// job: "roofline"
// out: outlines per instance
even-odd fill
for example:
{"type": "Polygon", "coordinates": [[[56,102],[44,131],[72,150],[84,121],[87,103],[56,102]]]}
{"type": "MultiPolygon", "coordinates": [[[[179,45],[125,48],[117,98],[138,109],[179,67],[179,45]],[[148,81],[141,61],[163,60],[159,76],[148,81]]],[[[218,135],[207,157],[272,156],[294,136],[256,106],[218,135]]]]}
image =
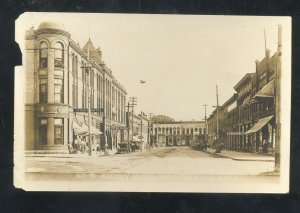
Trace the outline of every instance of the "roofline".
{"type": "Polygon", "coordinates": [[[205,123],[205,121],[173,121],[171,122],[156,122],[158,123],[153,122],[153,124],[180,124],[195,123],[205,123]]]}
{"type": "Polygon", "coordinates": [[[255,73],[246,73],[243,77],[234,87],[235,90],[237,90],[242,83],[249,77],[250,77],[255,73]]]}

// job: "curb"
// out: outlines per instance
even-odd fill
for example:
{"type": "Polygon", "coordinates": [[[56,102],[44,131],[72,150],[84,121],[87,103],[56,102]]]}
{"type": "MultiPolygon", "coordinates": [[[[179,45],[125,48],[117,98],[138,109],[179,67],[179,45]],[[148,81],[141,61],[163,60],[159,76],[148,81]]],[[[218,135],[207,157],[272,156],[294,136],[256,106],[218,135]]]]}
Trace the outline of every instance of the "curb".
{"type": "Polygon", "coordinates": [[[265,159],[267,160],[259,159],[248,159],[250,158],[246,159],[243,159],[231,157],[216,153],[207,151],[205,151],[206,153],[214,155],[222,158],[226,158],[231,159],[237,161],[253,161],[268,162],[273,162],[276,160],[269,160],[265,159]]]}

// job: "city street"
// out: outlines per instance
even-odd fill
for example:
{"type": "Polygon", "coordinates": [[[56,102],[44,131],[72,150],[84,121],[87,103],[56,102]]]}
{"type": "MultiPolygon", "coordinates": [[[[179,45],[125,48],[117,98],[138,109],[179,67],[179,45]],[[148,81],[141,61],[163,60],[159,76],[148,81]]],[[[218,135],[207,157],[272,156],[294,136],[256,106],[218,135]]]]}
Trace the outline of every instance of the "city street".
{"type": "Polygon", "coordinates": [[[128,154],[119,154],[106,156],[102,155],[95,155],[91,156],[85,155],[36,155],[26,156],[25,161],[25,178],[27,184],[25,190],[72,190],[79,191],[83,190],[94,191],[168,191],[223,192],[246,192],[260,192],[266,190],[281,190],[277,187],[281,176],[261,174],[273,170],[275,162],[269,161],[237,160],[221,157],[214,154],[192,150],[187,147],[161,147],[141,152],[136,152],[128,154]]]}
{"type": "Polygon", "coordinates": [[[76,174],[74,178],[80,178],[80,174],[98,174],[102,176],[106,174],[125,175],[156,175],[160,176],[165,175],[179,175],[190,176],[213,175],[248,175],[257,175],[264,172],[272,171],[274,164],[273,162],[247,161],[237,161],[227,158],[223,158],[210,154],[204,152],[191,150],[187,147],[172,148],[166,147],[164,148],[156,148],[142,152],[136,152],[128,154],[119,154],[107,156],[102,156],[96,155],[90,156],[86,155],[66,156],[36,156],[26,157],[26,172],[29,177],[49,178],[54,176],[58,178],[64,178],[64,176],[68,176],[76,174]]]}

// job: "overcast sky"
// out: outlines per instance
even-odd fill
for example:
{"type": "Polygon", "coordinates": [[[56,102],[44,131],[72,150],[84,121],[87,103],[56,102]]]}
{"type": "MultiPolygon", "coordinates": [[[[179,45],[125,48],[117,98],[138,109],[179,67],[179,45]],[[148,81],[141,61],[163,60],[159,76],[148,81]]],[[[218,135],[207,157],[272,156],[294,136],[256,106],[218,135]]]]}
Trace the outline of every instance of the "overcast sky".
{"type": "Polygon", "coordinates": [[[32,26],[36,29],[42,21],[52,21],[62,23],[71,35],[72,39],[79,43],[82,48],[90,37],[96,48],[100,46],[103,55],[103,59],[119,82],[126,88],[129,97],[134,96],[138,98],[136,112],[144,111],[145,113],[164,114],[178,120],[200,120],[204,118],[204,109],[203,104],[207,104],[208,115],[213,111],[212,105],[216,105],[216,84],[219,88],[219,100],[220,106],[234,94],[234,85],[247,73],[255,72],[255,59],[263,60],[265,51],[264,28],[266,32],[267,47],[271,50],[272,55],[277,49],[277,25],[281,23],[283,31],[283,57],[285,69],[290,69],[291,28],[289,17],[214,16],[172,15],[105,14],[45,13],[24,13],[16,23],[16,38],[23,49],[24,31],[32,26]],[[139,80],[146,80],[145,84],[140,84],[139,80]]]}

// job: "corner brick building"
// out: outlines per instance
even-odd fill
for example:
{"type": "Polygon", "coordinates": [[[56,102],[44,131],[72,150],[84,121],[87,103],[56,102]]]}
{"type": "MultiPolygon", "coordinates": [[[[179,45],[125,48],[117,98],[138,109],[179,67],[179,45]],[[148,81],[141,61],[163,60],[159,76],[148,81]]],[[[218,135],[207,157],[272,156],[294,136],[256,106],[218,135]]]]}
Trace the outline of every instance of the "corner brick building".
{"type": "Polygon", "coordinates": [[[83,48],[73,41],[70,33],[66,31],[64,27],[58,24],[49,22],[42,22],[37,29],[31,28],[26,33],[26,50],[25,54],[26,60],[26,64],[25,125],[25,147],[27,151],[36,151],[43,150],[49,152],[68,152],[68,146],[73,145],[75,138],[80,138],[84,140],[88,132],[89,123],[87,110],[89,102],[94,112],[91,113],[90,130],[92,137],[93,149],[100,144],[107,143],[111,150],[115,150],[118,144],[124,140],[126,122],[125,105],[127,92],[123,87],[114,77],[111,70],[106,66],[102,59],[102,53],[100,48],[95,48],[91,40],[86,43],[83,48]],[[90,96],[89,93],[89,84],[90,86],[90,96]]]}

